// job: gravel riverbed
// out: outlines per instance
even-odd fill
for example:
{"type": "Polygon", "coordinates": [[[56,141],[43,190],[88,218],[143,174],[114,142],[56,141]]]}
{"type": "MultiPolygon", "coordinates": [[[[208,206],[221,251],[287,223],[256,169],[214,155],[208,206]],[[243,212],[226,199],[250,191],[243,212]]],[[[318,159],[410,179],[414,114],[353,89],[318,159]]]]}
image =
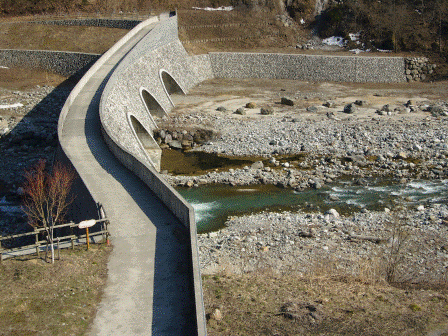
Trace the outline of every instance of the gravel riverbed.
{"type": "MultiPolygon", "coordinates": [[[[300,191],[310,187],[318,189],[342,176],[351,176],[363,183],[362,178],[374,176],[392,178],[403,183],[415,178],[428,179],[444,179],[448,174],[448,99],[442,85],[437,92],[424,92],[429,86],[390,88],[328,83],[320,84],[310,83],[287,90],[277,90],[282,84],[274,83],[272,89],[247,89],[248,82],[237,82],[230,90],[228,86],[220,87],[221,95],[213,92],[207,85],[200,87],[185,103],[181,100],[176,111],[160,123],[162,128],[167,125],[181,135],[196,129],[210,129],[216,136],[206,143],[194,146],[193,150],[233,157],[258,157],[259,161],[244,167],[210,170],[197,176],[173,175],[167,171],[163,172],[168,182],[175,186],[198,187],[203,184],[218,183],[234,185],[271,184],[300,191]],[[292,98],[293,106],[281,104],[281,98],[286,95],[292,98]],[[273,114],[265,115],[260,112],[262,107],[271,109],[273,114]],[[251,101],[250,108],[243,106],[251,101]]],[[[305,213],[301,212],[263,213],[229,218],[224,229],[198,236],[201,267],[205,275],[222,271],[234,273],[251,272],[267,268],[282,273],[293,269],[302,273],[329,271],[384,279],[389,265],[394,264],[396,280],[445,282],[448,259],[446,240],[448,232],[448,207],[444,204],[433,204],[429,206],[410,209],[398,208],[377,212],[364,209],[349,216],[341,216],[334,209],[327,213],[305,213]],[[399,254],[400,262],[393,262],[399,254]],[[398,255],[393,253],[399,247],[398,255]]],[[[162,145],[169,146],[160,138],[162,145]]]]}
{"type": "Polygon", "coordinates": [[[385,276],[387,266],[393,263],[394,253],[399,245],[400,262],[396,262],[396,280],[425,281],[435,282],[446,280],[448,263],[448,206],[436,204],[426,209],[376,212],[364,211],[345,217],[332,210],[326,213],[262,213],[240,217],[229,218],[226,229],[198,236],[201,268],[206,275],[222,271],[233,273],[253,272],[259,269],[269,269],[281,273],[293,270],[303,273],[334,271],[343,274],[376,278],[385,276]]]}

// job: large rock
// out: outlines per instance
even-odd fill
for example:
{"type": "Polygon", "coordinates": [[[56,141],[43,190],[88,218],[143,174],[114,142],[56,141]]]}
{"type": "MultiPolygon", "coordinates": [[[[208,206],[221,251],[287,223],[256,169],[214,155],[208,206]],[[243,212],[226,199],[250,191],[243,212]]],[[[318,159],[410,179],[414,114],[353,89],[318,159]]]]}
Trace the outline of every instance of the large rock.
{"type": "Polygon", "coordinates": [[[264,167],[264,165],[262,161],[258,161],[254,163],[251,166],[252,169],[263,169],[264,167]]]}
{"type": "Polygon", "coordinates": [[[243,115],[247,115],[246,114],[245,108],[241,107],[239,108],[235,111],[235,114],[243,115]]]}
{"type": "Polygon", "coordinates": [[[176,149],[182,149],[182,143],[180,141],[176,140],[173,140],[168,143],[168,144],[171,148],[176,149]]]}
{"type": "Polygon", "coordinates": [[[266,107],[261,107],[260,112],[263,115],[273,115],[274,113],[274,112],[273,108],[269,106],[264,106],[266,107]]]}
{"type": "Polygon", "coordinates": [[[282,97],[281,100],[281,104],[290,106],[294,106],[294,101],[291,99],[286,97],[282,97]]]}
{"type": "Polygon", "coordinates": [[[245,107],[249,109],[253,109],[257,106],[256,105],[254,102],[250,102],[246,104],[245,107]]]}
{"type": "Polygon", "coordinates": [[[343,112],[348,114],[352,114],[356,112],[357,112],[357,108],[355,104],[354,103],[350,103],[346,105],[345,106],[343,112]]]}

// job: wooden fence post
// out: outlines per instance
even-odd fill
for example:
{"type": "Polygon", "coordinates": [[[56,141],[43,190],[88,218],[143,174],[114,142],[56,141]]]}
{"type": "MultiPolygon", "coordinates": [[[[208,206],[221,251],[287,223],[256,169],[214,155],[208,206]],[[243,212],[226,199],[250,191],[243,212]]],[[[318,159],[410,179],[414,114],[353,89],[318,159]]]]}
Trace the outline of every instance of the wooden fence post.
{"type": "Polygon", "coordinates": [[[40,248],[38,235],[39,233],[36,228],[34,228],[35,234],[36,251],[37,257],[40,258],[40,248]]]}
{"type": "Polygon", "coordinates": [[[3,253],[2,255],[3,249],[2,250],[1,240],[0,242],[0,265],[3,261],[3,253]]]}
{"type": "Polygon", "coordinates": [[[58,260],[60,260],[60,240],[58,236],[57,240],[57,244],[58,254],[58,260]]]}

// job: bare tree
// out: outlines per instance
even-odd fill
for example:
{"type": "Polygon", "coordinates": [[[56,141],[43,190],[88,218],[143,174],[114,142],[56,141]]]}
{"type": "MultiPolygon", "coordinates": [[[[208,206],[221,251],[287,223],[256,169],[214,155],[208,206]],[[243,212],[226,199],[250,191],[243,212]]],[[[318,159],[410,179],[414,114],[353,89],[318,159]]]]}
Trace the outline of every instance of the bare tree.
{"type": "Polygon", "coordinates": [[[34,167],[25,172],[25,182],[23,186],[24,192],[24,210],[28,218],[29,224],[35,228],[45,228],[47,242],[51,247],[51,255],[52,263],[54,263],[54,225],[61,222],[65,217],[68,207],[73,199],[69,196],[69,192],[74,179],[74,173],[66,167],[57,162],[50,173],[45,170],[46,164],[44,160],[40,160],[34,167]]]}

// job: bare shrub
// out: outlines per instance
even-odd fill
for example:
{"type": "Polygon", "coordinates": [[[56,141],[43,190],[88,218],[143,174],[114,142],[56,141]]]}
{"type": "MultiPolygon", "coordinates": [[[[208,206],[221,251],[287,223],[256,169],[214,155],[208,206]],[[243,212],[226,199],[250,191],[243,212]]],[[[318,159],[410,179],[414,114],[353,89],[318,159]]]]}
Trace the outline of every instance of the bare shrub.
{"type": "Polygon", "coordinates": [[[385,266],[385,278],[387,282],[392,283],[397,282],[399,278],[399,272],[405,261],[406,255],[410,250],[410,246],[409,242],[411,235],[411,229],[406,224],[407,220],[406,216],[400,217],[394,214],[389,222],[391,229],[391,235],[387,244],[388,244],[384,252],[385,266]]]}
{"type": "Polygon", "coordinates": [[[24,193],[23,208],[28,218],[28,223],[35,228],[44,228],[46,233],[46,238],[51,247],[52,264],[54,261],[54,250],[53,246],[54,238],[54,225],[62,222],[73,199],[69,195],[70,189],[74,179],[74,173],[66,167],[57,162],[50,174],[45,169],[46,164],[44,160],[40,160],[34,167],[25,172],[25,182],[23,186],[24,193]]]}

